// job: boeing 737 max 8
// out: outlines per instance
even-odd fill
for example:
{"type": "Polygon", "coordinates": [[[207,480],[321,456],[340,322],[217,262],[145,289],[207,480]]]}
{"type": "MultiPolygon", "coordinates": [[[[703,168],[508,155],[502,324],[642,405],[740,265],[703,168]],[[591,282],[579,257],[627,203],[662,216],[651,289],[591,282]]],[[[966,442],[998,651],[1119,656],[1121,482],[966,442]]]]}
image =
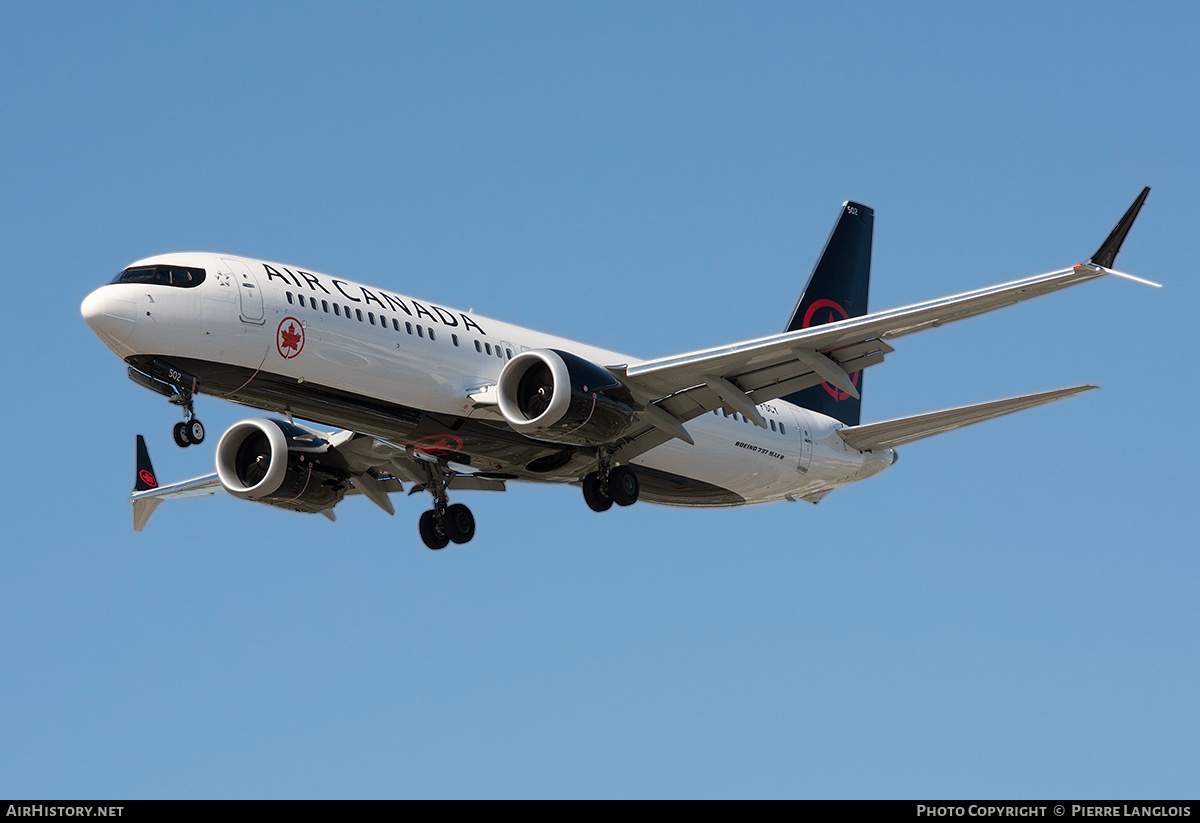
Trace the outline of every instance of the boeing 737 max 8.
{"type": "Polygon", "coordinates": [[[135,529],[140,530],[161,500],[225,491],[237,497],[335,519],[333,510],[346,494],[361,493],[391,515],[391,492],[430,491],[434,506],[420,517],[420,535],[431,550],[471,540],[476,526],[469,508],[448,501],[457,490],[501,490],[514,479],[579,484],[588,507],[598,511],[643,500],[682,506],[727,506],[789,499],[816,502],[834,489],[892,466],[900,444],[1089,390],[1081,386],[866,425],[859,422],[864,370],[893,351],[890,340],[1110,274],[1118,251],[1148,193],[1145,188],[1094,256],[1072,268],[899,309],[868,314],[867,303],[874,213],[864,205],[847,202],[782,334],[647,362],[355,282],[276,263],[213,253],[168,254],[138,261],[83,300],[82,315],[101,340],[128,364],[128,377],[179,404],[187,417],[173,431],[179,446],[201,443],[206,433],[193,411],[196,394],[211,395],[287,417],[249,419],[229,427],[216,445],[216,473],[170,485],[159,485],[140,434],[133,504],[135,529]],[[296,417],[339,429],[330,433],[295,423],[296,417]]]}

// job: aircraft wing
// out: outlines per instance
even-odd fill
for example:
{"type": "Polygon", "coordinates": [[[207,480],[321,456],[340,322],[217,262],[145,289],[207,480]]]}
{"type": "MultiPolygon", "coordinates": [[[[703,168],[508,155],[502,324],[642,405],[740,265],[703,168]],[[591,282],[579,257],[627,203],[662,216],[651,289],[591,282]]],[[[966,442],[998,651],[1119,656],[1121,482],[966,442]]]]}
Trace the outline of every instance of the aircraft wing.
{"type": "Polygon", "coordinates": [[[1109,274],[1120,274],[1089,262],[1067,269],[927,302],[737,344],[652,361],[613,370],[647,408],[642,417],[648,426],[617,452],[616,459],[626,461],[676,436],[689,441],[683,422],[720,407],[741,413],[765,428],[765,423],[753,406],[826,381],[857,397],[848,375],[880,362],[893,350],[887,340],[991,311],[1109,274]]]}
{"type": "MultiPolygon", "coordinates": [[[[135,489],[131,496],[133,505],[134,529],[138,531],[142,530],[155,508],[164,500],[211,495],[222,489],[218,475],[214,473],[190,480],[163,486],[156,486],[143,489],[135,489]]],[[[144,448],[141,435],[138,435],[139,447],[144,448]]],[[[145,482],[139,478],[138,486],[145,482]]]]}
{"type": "MultiPolygon", "coordinates": [[[[469,467],[450,464],[443,468],[437,457],[348,430],[325,435],[313,432],[314,437],[319,436],[339,455],[349,476],[347,495],[362,494],[389,514],[395,513],[388,494],[404,491],[404,482],[412,483],[409,494],[424,489],[431,476],[426,466],[444,475],[450,490],[505,491],[504,480],[474,476],[469,467]]],[[[168,485],[158,486],[143,435],[137,435],[135,487],[131,495],[135,531],[142,530],[155,509],[165,500],[211,495],[224,490],[218,474],[214,473],[168,485]]],[[[335,519],[332,507],[321,512],[331,520],[335,519]]]]}
{"type": "MultiPolygon", "coordinates": [[[[645,407],[640,416],[646,427],[634,433],[613,457],[625,462],[674,437],[693,442],[682,423],[719,407],[738,412],[765,429],[767,423],[753,406],[825,382],[856,398],[860,396],[849,376],[862,369],[881,362],[893,349],[886,341],[1000,308],[1110,274],[1157,286],[1153,283],[1112,269],[1117,255],[1150,190],[1145,187],[1090,260],[1067,269],[944,298],[736,344],[642,363],[632,367],[608,367],[628,386],[636,401],[645,407]]],[[[1002,403],[1011,403],[1043,396],[1033,395],[1002,403]]],[[[1052,397],[1029,403],[1047,402],[1052,397]]]]}

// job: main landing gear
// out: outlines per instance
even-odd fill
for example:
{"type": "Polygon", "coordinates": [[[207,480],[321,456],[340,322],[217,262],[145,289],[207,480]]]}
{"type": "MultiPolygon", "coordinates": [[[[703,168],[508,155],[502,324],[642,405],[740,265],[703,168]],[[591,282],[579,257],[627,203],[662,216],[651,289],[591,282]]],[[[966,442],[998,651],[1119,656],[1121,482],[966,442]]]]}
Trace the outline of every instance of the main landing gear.
{"type": "Polygon", "coordinates": [[[453,475],[432,464],[425,464],[428,481],[425,488],[434,496],[434,508],[422,514],[419,521],[419,532],[424,543],[430,550],[439,550],[444,548],[450,543],[465,544],[473,538],[475,531],[475,520],[469,508],[462,504],[449,504],[447,490],[450,481],[453,475]]]}
{"type": "Polygon", "coordinates": [[[620,506],[630,506],[638,500],[640,489],[638,477],[629,466],[612,467],[611,462],[611,453],[602,449],[599,456],[599,469],[585,476],[582,485],[585,502],[593,511],[600,512],[606,511],[615,503],[620,506]]]}

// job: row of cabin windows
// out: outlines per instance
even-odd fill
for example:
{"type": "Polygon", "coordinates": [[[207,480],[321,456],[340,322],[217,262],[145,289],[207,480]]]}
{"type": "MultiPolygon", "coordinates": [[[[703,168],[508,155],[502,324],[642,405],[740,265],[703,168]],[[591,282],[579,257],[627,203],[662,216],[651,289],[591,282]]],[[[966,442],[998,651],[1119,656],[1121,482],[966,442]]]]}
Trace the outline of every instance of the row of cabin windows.
{"type": "MultiPolygon", "coordinates": [[[[389,319],[381,314],[377,318],[374,312],[356,309],[333,302],[308,298],[303,295],[294,295],[290,291],[285,294],[289,304],[310,308],[315,311],[322,311],[326,313],[332,313],[336,316],[377,325],[385,331],[389,325],[389,319]]],[[[404,322],[404,330],[410,335],[414,333],[423,338],[427,335],[430,340],[436,340],[436,333],[433,327],[427,327],[409,322],[404,322]]],[[[395,332],[402,331],[400,321],[396,318],[391,318],[390,325],[395,332]]],[[[457,334],[451,334],[455,346],[459,345],[457,334]]]]}
{"type": "Polygon", "coordinates": [[[496,357],[503,359],[511,359],[513,356],[512,350],[506,347],[502,349],[500,345],[493,346],[488,342],[482,342],[477,339],[473,342],[477,352],[484,353],[489,356],[494,353],[496,357]]]}
{"type": "MultiPolygon", "coordinates": [[[[315,311],[331,312],[336,316],[364,322],[364,313],[362,309],[356,309],[323,299],[319,301],[315,298],[306,298],[303,294],[295,295],[288,290],[286,297],[289,304],[310,308],[315,311]]],[[[415,332],[417,336],[423,338],[427,335],[429,340],[436,340],[436,333],[434,327],[427,327],[407,321],[403,323],[405,333],[411,335],[415,332]]],[[[498,345],[494,347],[494,354],[501,359],[510,359],[514,356],[511,350],[498,345]]],[[[475,347],[478,352],[483,353],[485,349],[488,356],[493,355],[493,345],[489,342],[481,345],[480,340],[474,340],[475,347]]],[[[366,322],[376,326],[377,320],[374,312],[368,311],[365,314],[366,322]]],[[[401,322],[393,316],[389,322],[395,332],[401,332],[401,322]]],[[[388,318],[381,314],[378,318],[378,325],[386,331],[389,324],[388,318]]],[[[460,346],[458,334],[451,334],[452,343],[456,347],[460,346]]]]}
{"type": "MultiPolygon", "coordinates": [[[[752,422],[747,418],[738,412],[729,413],[724,408],[713,410],[714,416],[722,416],[747,423],[752,422]]],[[[781,434],[786,434],[785,426],[782,422],[776,423],[775,419],[768,419],[768,423],[771,430],[781,434]]]]}

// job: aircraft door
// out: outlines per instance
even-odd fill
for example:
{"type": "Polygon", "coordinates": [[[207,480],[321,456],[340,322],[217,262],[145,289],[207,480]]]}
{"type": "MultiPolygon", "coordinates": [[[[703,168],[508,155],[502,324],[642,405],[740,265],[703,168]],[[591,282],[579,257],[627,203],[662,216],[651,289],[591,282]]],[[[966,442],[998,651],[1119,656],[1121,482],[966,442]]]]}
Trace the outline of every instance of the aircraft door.
{"type": "Polygon", "coordinates": [[[807,473],[811,464],[813,453],[812,428],[807,414],[801,409],[792,408],[797,434],[800,439],[800,456],[796,468],[800,473],[807,473]]]}
{"type": "Polygon", "coordinates": [[[242,260],[226,258],[222,258],[222,262],[227,268],[236,284],[240,302],[240,319],[244,322],[257,325],[265,324],[264,301],[259,282],[251,269],[242,260]]]}

